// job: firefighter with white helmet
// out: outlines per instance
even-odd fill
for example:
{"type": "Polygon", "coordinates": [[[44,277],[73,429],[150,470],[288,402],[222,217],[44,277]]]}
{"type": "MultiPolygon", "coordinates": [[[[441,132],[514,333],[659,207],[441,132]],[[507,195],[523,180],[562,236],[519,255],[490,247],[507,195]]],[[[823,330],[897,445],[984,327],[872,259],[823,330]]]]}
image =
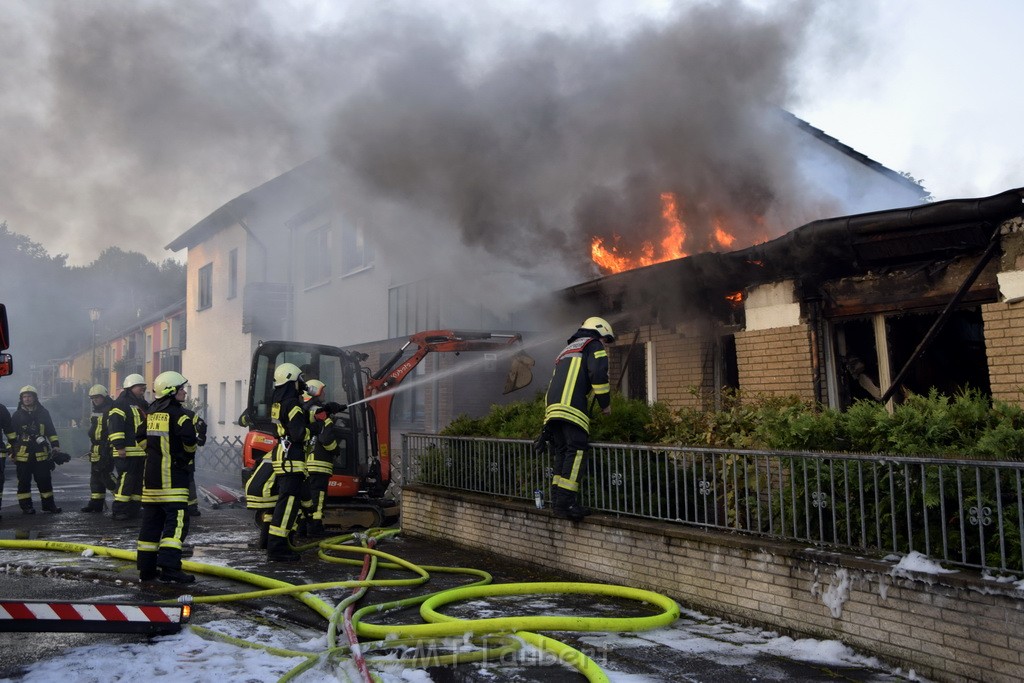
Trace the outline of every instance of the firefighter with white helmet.
{"type": "Polygon", "coordinates": [[[327,490],[330,478],[334,471],[335,458],[339,451],[339,443],[332,416],[347,409],[346,405],[326,400],[326,385],[318,379],[311,379],[306,382],[307,387],[303,396],[304,406],[308,414],[311,428],[311,437],[307,444],[306,463],[307,476],[304,482],[301,502],[303,517],[299,524],[299,533],[317,536],[325,534],[323,516],[327,490]]]}
{"type": "Polygon", "coordinates": [[[166,371],[157,376],[153,385],[155,398],[148,411],[146,419],[146,438],[141,511],[142,517],[137,546],[137,566],[142,581],[160,580],[164,582],[191,583],[196,577],[181,570],[182,547],[189,530],[188,502],[191,470],[200,436],[197,432],[195,415],[181,404],[185,397],[186,378],[178,372],[166,371]]]}
{"type": "Polygon", "coordinates": [[[95,384],[87,391],[92,407],[88,432],[91,445],[89,456],[90,462],[90,500],[80,511],[88,513],[100,513],[105,509],[106,491],[116,492],[117,481],[113,474],[114,467],[109,437],[108,416],[114,402],[110,397],[106,387],[100,384],[95,384]]]}
{"type": "Polygon", "coordinates": [[[11,419],[11,430],[7,435],[13,446],[18,481],[17,496],[23,514],[35,514],[30,490],[33,479],[39,491],[43,512],[60,513],[62,509],[56,506],[53,494],[51,472],[55,464],[66,462],[71,458],[61,452],[58,437],[49,412],[39,403],[37,390],[34,386],[28,385],[21,388],[19,395],[19,404],[11,419]]]}
{"type": "Polygon", "coordinates": [[[601,317],[591,317],[586,319],[577,331],[567,341],[567,345],[556,358],[552,379],[547,390],[543,437],[552,444],[553,452],[552,506],[555,516],[581,521],[589,512],[579,501],[580,487],[586,465],[586,457],[589,449],[590,403],[592,397],[605,414],[610,413],[610,390],[606,344],[614,342],[614,333],[610,324],[601,317]]]}
{"type": "Polygon", "coordinates": [[[130,520],[138,517],[142,496],[142,481],[145,457],[146,433],[146,417],[148,404],[144,398],[147,386],[146,380],[141,374],[133,373],[124,378],[122,385],[123,390],[114,403],[108,414],[109,438],[118,472],[119,483],[112,507],[112,515],[115,520],[130,520]]]}
{"type": "Polygon", "coordinates": [[[301,558],[289,545],[288,537],[295,527],[300,507],[300,500],[305,473],[305,445],[310,436],[308,415],[302,406],[301,394],[307,388],[301,369],[293,363],[286,362],[278,365],[274,372],[274,391],[271,398],[271,418],[276,427],[279,442],[273,452],[272,463],[277,485],[278,496],[268,528],[267,546],[268,560],[273,561],[297,561],[301,558]]]}

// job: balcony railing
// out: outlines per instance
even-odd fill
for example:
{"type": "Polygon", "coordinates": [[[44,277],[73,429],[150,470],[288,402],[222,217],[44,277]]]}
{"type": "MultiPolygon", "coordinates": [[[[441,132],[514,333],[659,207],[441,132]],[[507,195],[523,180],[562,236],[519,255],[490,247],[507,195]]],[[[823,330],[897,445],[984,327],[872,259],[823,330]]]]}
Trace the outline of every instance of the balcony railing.
{"type": "MultiPolygon", "coordinates": [[[[1014,572],[1024,571],[1024,463],[828,453],[754,451],[612,444],[592,444],[582,502],[593,510],[733,532],[741,532],[878,555],[916,551],[945,562],[976,568],[1014,572]]],[[[530,500],[539,488],[547,499],[552,475],[549,456],[535,453],[529,441],[408,434],[403,437],[402,481],[530,500]]]]}
{"type": "Polygon", "coordinates": [[[158,365],[155,373],[170,371],[181,372],[182,368],[181,353],[181,348],[175,347],[170,347],[165,349],[158,351],[157,357],[158,365]]]}

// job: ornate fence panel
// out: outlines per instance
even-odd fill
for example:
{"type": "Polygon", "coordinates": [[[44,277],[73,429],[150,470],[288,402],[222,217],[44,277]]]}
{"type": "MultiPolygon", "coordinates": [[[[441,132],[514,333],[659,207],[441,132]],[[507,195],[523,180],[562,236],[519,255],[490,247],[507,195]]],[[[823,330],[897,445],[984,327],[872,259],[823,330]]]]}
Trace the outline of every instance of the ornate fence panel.
{"type": "Polygon", "coordinates": [[[214,437],[208,438],[206,444],[197,449],[196,460],[196,470],[222,472],[240,476],[242,461],[243,439],[237,436],[228,436],[226,437],[214,437]]]}
{"type": "MultiPolygon", "coordinates": [[[[920,552],[936,559],[964,566],[1016,572],[1024,571],[1024,463],[850,454],[691,448],[593,443],[583,495],[586,506],[604,512],[761,535],[873,554],[920,552]]],[[[404,437],[403,481],[530,500],[538,488],[547,496],[551,478],[549,456],[535,454],[529,441],[409,434],[404,437]]]]}

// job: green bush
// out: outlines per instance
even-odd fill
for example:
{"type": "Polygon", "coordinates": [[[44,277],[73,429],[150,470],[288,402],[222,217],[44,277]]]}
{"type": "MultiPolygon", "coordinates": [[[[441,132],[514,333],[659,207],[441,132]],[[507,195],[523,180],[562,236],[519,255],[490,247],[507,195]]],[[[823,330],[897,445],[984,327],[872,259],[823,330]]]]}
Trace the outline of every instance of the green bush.
{"type": "MultiPolygon", "coordinates": [[[[613,395],[611,415],[604,415],[593,407],[590,438],[596,442],[651,444],[773,450],[819,451],[987,458],[1018,460],[1024,456],[1024,411],[1018,406],[990,400],[979,391],[970,389],[948,398],[934,390],[927,395],[910,395],[890,414],[883,405],[873,401],[858,401],[842,413],[794,397],[725,395],[720,411],[689,407],[673,409],[661,403],[650,404],[613,395]]],[[[460,416],[443,431],[443,435],[501,438],[535,438],[543,424],[544,398],[539,392],[532,400],[493,407],[488,415],[477,419],[460,416]]]]}

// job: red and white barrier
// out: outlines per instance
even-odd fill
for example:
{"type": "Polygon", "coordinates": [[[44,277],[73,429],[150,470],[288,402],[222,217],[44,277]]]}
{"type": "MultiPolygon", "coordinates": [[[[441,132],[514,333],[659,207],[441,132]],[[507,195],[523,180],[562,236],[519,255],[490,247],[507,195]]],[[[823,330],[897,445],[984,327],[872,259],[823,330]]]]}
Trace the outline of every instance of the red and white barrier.
{"type": "Polygon", "coordinates": [[[0,599],[0,631],[34,631],[146,633],[176,633],[187,623],[191,614],[191,601],[172,606],[145,604],[64,602],[58,601],[16,601],[0,599]]]}

